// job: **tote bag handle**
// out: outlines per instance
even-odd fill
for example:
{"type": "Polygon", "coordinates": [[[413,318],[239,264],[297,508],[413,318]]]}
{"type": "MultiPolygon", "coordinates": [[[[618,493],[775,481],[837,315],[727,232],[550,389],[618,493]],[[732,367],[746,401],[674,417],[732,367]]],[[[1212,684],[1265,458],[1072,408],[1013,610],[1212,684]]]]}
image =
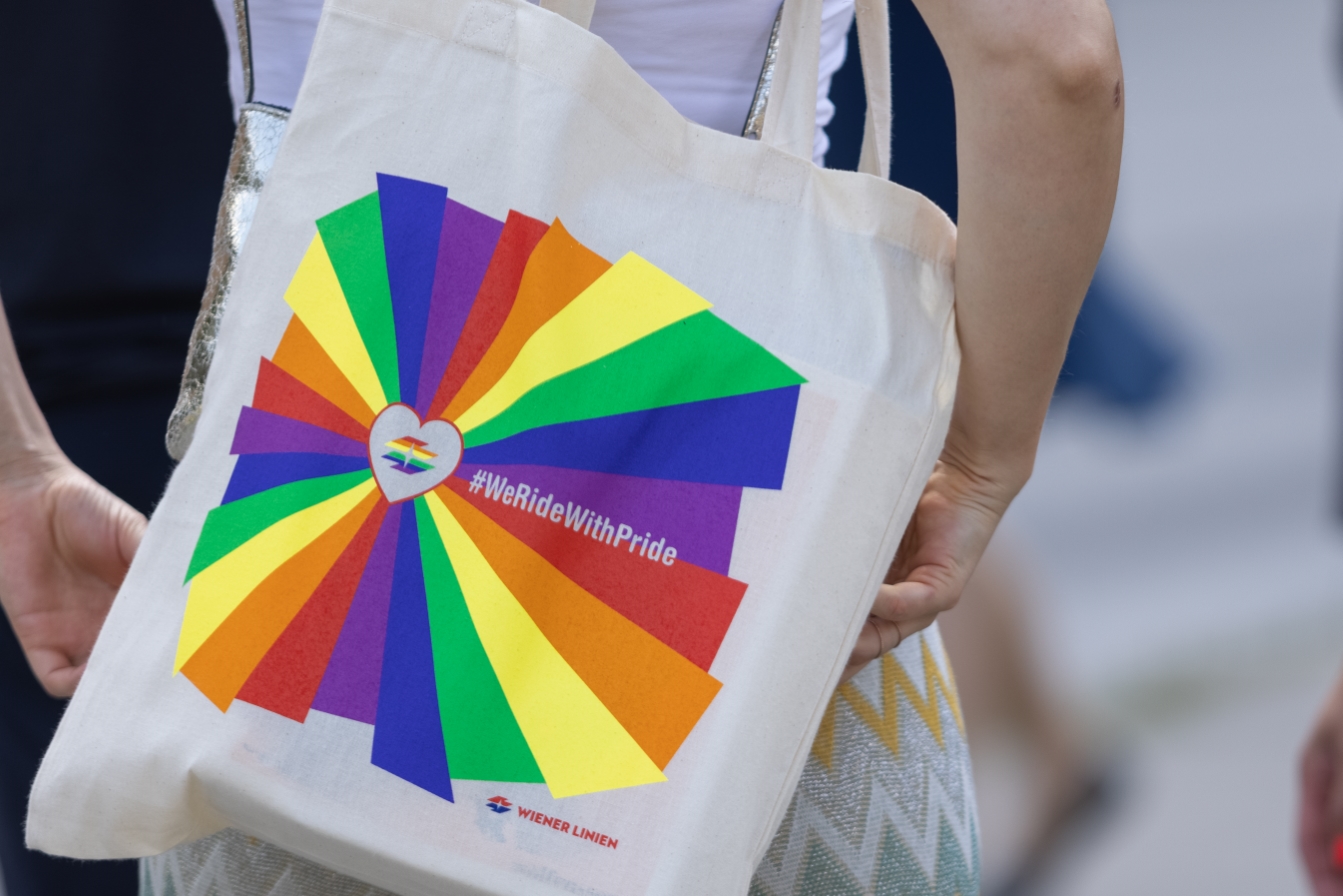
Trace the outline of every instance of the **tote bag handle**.
{"type": "MultiPolygon", "coordinates": [[[[814,138],[822,4],[820,0],[784,0],[776,20],[745,134],[810,161],[814,138]],[[763,123],[755,130],[750,120],[759,118],[763,111],[763,123]]],[[[891,131],[892,125],[888,10],[886,0],[856,0],[855,13],[867,104],[863,139],[858,170],[884,179],[889,176],[891,131]]],[[[540,7],[564,16],[584,29],[589,28],[596,0],[540,0],[540,7]]]]}
{"type": "MultiPolygon", "coordinates": [[[[776,25],[747,127],[748,135],[810,161],[814,138],[822,0],[784,0],[776,25]],[[751,118],[758,118],[763,110],[763,121],[753,133],[751,118]]],[[[889,20],[886,0],[856,0],[855,12],[867,107],[858,171],[886,179],[889,175],[892,119],[889,20]]]]}
{"type": "MultiPolygon", "coordinates": [[[[746,129],[747,134],[807,160],[811,159],[814,136],[822,4],[821,0],[784,0],[774,28],[746,129]],[[764,117],[757,132],[750,120],[764,117]],[[776,65],[781,56],[784,65],[776,65]]],[[[892,121],[888,0],[856,0],[855,13],[866,98],[866,112],[858,171],[886,179],[889,175],[892,121]]],[[[245,102],[252,102],[254,85],[247,0],[233,0],[243,74],[245,102]]],[[[589,29],[596,0],[540,0],[539,6],[567,18],[583,29],[589,29]]]]}

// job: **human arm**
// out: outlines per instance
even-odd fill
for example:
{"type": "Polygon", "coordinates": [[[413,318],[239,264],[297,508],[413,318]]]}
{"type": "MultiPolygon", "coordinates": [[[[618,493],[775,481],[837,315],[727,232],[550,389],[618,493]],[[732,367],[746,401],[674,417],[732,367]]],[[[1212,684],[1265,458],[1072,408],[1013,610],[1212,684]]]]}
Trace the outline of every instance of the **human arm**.
{"type": "Polygon", "coordinates": [[[24,378],[5,315],[0,305],[0,602],[41,685],[54,696],[70,696],[77,684],[101,625],[138,545],[145,526],[145,518],[71,464],[57,446],[24,378]]]}
{"type": "Polygon", "coordinates": [[[926,626],[955,603],[1004,512],[1031,474],[1038,440],[1073,324],[1106,236],[1117,186],[1123,125],[1122,72],[1111,18],[1103,0],[914,0],[946,59],[955,91],[959,188],[959,229],[955,273],[957,324],[962,356],[955,406],[946,442],[844,675],[849,677],[879,653],[926,626]]]}

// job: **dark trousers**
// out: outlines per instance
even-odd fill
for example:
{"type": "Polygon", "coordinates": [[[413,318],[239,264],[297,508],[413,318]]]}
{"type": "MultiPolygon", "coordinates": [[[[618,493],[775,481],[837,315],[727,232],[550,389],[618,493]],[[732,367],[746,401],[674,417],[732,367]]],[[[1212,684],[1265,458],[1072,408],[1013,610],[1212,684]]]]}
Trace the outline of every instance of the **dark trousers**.
{"type": "MultiPolygon", "coordinates": [[[[54,857],[27,850],[22,839],[28,796],[37,768],[64,710],[65,701],[49,697],[34,678],[7,620],[0,613],[0,866],[3,870],[6,896],[131,896],[137,892],[137,867],[134,861],[85,862],[54,857]]],[[[158,392],[125,399],[72,404],[47,409],[48,420],[60,445],[73,462],[132,505],[148,514],[160,497],[172,467],[163,445],[163,434],[176,391],[166,387],[158,392]]]]}

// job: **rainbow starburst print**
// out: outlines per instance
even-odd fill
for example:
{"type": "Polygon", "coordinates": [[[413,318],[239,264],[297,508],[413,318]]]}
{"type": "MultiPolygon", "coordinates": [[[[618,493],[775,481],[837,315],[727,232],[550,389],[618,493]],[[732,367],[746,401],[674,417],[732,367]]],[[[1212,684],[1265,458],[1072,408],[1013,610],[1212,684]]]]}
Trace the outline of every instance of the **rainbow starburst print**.
{"type": "Polygon", "coordinates": [[[223,711],[238,699],[302,722],[312,709],[373,725],[372,764],[450,801],[453,779],[545,783],[556,798],[656,782],[721,687],[709,670],[747,586],[728,576],[742,488],[781,488],[802,377],[710,311],[710,303],[634,253],[610,263],[582,245],[562,227],[510,212],[503,223],[449,199],[443,186],[379,174],[378,191],[324,216],[284,295],[294,313],[272,359],[262,359],[251,406],[242,407],[231,450],[238,458],[221,503],[206,519],[185,577],[191,583],[174,666],[223,711]]]}

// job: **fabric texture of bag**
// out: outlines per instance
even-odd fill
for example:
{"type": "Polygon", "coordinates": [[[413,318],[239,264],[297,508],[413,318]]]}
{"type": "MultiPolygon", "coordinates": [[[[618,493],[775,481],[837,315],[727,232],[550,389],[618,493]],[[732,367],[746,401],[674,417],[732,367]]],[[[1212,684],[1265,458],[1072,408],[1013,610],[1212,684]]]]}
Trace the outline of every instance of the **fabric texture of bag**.
{"type": "MultiPolygon", "coordinates": [[[[33,847],[80,857],[150,855],[230,826],[395,893],[742,893],[781,822],[842,666],[945,436],[958,364],[952,310],[953,227],[927,200],[873,175],[821,170],[810,163],[819,2],[788,0],[781,18],[778,61],[759,143],[688,124],[602,42],[560,15],[515,0],[332,0],[325,12],[306,78],[235,273],[192,444],[154,518],[35,786],[28,836],[33,847]]],[[[890,99],[873,90],[862,169],[886,169],[890,99]]],[[[858,9],[864,64],[883,71],[886,28],[878,5],[858,9]]]]}
{"type": "MultiPolygon", "coordinates": [[[[842,686],[833,697],[786,816],[751,881],[750,896],[940,896],[972,896],[979,893],[979,839],[970,762],[954,681],[935,625],[911,637],[842,686]]],[[[391,896],[232,828],[142,860],[140,896],[174,896],[196,893],[338,896],[391,896]]]]}

